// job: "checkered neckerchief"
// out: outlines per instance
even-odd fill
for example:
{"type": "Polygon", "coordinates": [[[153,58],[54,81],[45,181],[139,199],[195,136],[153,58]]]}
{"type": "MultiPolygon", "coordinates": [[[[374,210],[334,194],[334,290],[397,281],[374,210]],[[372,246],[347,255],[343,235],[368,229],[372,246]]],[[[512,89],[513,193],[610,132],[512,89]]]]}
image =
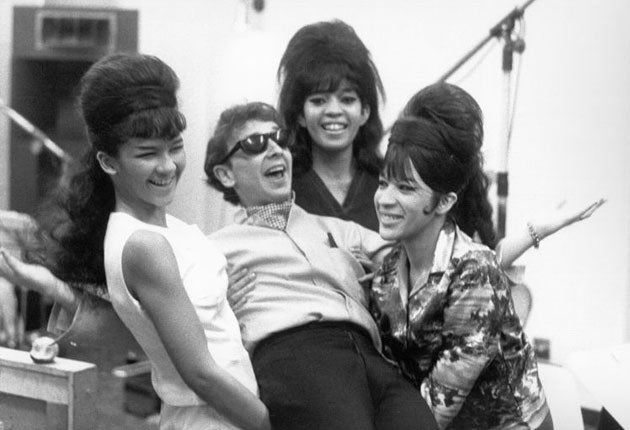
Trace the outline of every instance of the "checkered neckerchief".
{"type": "Polygon", "coordinates": [[[246,208],[248,223],[253,225],[262,226],[284,231],[286,227],[293,200],[292,197],[284,202],[280,203],[274,203],[258,206],[254,206],[246,208]]]}

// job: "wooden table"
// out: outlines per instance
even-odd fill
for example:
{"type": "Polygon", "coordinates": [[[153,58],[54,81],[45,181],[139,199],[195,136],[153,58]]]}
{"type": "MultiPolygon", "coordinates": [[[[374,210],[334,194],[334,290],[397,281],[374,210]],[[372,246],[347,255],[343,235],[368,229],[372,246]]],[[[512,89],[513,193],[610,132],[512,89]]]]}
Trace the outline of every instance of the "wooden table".
{"type": "Polygon", "coordinates": [[[5,427],[13,430],[30,429],[45,429],[50,430],[65,429],[72,430],[97,428],[96,399],[97,371],[95,364],[56,357],[54,362],[47,364],[36,364],[32,361],[28,352],[0,347],[0,423],[5,427]]]}

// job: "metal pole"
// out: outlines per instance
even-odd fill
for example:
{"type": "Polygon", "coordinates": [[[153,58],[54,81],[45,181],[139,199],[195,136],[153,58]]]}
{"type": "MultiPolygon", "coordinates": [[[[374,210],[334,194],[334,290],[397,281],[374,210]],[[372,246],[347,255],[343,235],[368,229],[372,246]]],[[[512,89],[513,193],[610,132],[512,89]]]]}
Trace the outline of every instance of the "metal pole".
{"type": "Polygon", "coordinates": [[[509,13],[490,29],[489,34],[467,53],[452,67],[438,79],[438,83],[445,81],[482,48],[488,42],[495,37],[499,38],[503,36],[504,32],[506,26],[513,26],[514,21],[522,17],[526,8],[530,6],[535,0],[528,0],[526,3],[519,7],[517,7],[509,13]]]}
{"type": "Polygon", "coordinates": [[[508,163],[510,132],[512,115],[511,74],[513,67],[513,52],[521,53],[525,47],[522,41],[515,42],[512,38],[512,34],[516,20],[521,19],[526,8],[530,6],[535,0],[528,0],[524,5],[515,8],[490,29],[489,34],[444,74],[439,78],[438,82],[444,82],[484,46],[490,40],[495,37],[504,39],[504,46],[502,60],[503,82],[502,86],[503,100],[501,135],[501,144],[497,177],[497,234],[499,239],[505,237],[506,231],[507,203],[509,185],[508,174],[508,163]]]}
{"type": "Polygon", "coordinates": [[[16,111],[11,108],[0,98],[0,112],[2,112],[12,120],[26,132],[34,138],[42,143],[45,147],[62,160],[66,161],[70,161],[71,157],[60,147],[47,136],[47,135],[16,111]]]}

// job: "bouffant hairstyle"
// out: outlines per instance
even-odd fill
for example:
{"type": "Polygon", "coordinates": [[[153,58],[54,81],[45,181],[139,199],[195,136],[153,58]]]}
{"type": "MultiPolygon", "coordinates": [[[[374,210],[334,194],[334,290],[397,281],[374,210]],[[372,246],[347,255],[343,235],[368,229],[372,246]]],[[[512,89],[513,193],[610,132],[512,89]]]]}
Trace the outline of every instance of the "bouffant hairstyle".
{"type": "Polygon", "coordinates": [[[314,93],[336,91],[345,80],[356,91],[364,108],[369,106],[370,112],[368,120],[360,129],[353,143],[353,154],[359,168],[377,174],[383,162],[378,154],[378,147],[383,135],[383,127],[379,112],[379,94],[384,100],[385,94],[380,76],[368,50],[351,26],[340,20],[326,22],[319,22],[304,26],[296,32],[289,42],[280,62],[277,75],[281,86],[278,107],[280,114],[293,136],[294,173],[298,174],[307,170],[312,166],[312,140],[307,130],[299,125],[299,119],[303,112],[304,104],[308,96],[314,93]]]}

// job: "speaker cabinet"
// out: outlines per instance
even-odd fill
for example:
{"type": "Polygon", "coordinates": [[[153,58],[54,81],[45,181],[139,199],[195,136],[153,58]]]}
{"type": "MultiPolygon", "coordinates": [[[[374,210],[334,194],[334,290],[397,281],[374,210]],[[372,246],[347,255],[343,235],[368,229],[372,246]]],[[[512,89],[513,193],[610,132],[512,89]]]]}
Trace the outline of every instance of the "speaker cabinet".
{"type": "MultiPolygon", "coordinates": [[[[11,71],[11,106],[45,133],[66,152],[75,157],[79,156],[85,147],[86,137],[81,119],[76,106],[77,88],[80,78],[91,65],[103,56],[115,52],[137,52],[138,12],[134,10],[48,7],[15,7],[11,71]]],[[[15,211],[33,214],[48,189],[56,185],[61,169],[60,161],[13,123],[10,132],[10,207],[15,211]]]]}

